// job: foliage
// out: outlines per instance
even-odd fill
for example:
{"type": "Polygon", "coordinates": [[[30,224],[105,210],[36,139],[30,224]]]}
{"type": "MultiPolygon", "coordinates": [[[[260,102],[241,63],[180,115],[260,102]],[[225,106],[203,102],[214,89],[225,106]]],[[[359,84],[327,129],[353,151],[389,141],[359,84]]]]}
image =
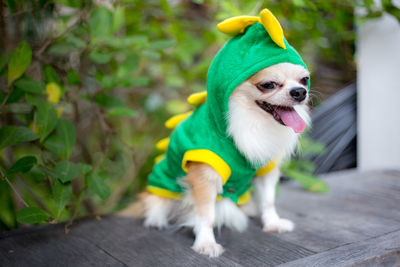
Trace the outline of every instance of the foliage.
{"type": "MultiPolygon", "coordinates": [[[[162,124],[171,115],[185,111],[189,108],[185,100],[189,93],[204,90],[207,70],[213,56],[227,38],[216,30],[216,22],[235,15],[258,13],[262,7],[269,7],[282,20],[288,40],[301,51],[314,72],[313,85],[324,79],[319,69],[321,65],[332,66],[340,73],[340,85],[354,79],[353,54],[354,50],[353,7],[350,1],[331,1],[322,3],[310,0],[250,1],[209,0],[183,1],[151,0],[147,1],[125,0],[110,1],[88,0],[4,0],[1,7],[0,26],[0,73],[0,175],[0,230],[17,227],[17,222],[26,224],[72,220],[81,216],[112,212],[131,201],[135,194],[143,188],[147,175],[151,170],[156,152],[152,148],[156,141],[168,133],[162,124]]],[[[300,158],[285,164],[284,171],[287,175],[302,182],[311,191],[325,191],[325,187],[318,183],[316,188],[312,175],[313,166],[300,158]]],[[[393,15],[398,12],[389,4],[385,4],[393,15]]],[[[367,7],[372,10],[370,1],[365,0],[367,7]]]]}

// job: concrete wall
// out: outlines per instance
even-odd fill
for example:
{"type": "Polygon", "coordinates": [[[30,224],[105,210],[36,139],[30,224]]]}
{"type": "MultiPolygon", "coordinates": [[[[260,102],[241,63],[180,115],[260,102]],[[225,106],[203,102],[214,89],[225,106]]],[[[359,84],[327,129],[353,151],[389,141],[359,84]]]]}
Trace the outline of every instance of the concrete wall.
{"type": "Polygon", "coordinates": [[[394,18],[386,14],[378,19],[373,19],[364,24],[358,25],[357,57],[358,65],[358,161],[359,169],[363,170],[393,168],[400,169],[400,23],[394,18]]]}

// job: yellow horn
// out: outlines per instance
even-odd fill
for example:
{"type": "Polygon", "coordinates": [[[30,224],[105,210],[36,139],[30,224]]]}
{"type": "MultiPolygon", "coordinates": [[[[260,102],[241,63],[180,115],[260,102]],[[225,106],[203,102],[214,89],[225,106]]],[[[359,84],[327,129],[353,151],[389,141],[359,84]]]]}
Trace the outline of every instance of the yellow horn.
{"type": "Polygon", "coordinates": [[[238,16],[230,18],[229,18],[223,21],[217,25],[218,30],[221,32],[231,35],[235,35],[243,32],[246,27],[255,23],[260,22],[260,18],[256,16],[238,16]]]}
{"type": "Polygon", "coordinates": [[[260,23],[262,24],[270,36],[273,41],[279,46],[284,49],[286,49],[286,47],[284,41],[284,36],[282,28],[279,22],[276,17],[272,14],[272,12],[267,9],[263,9],[260,13],[261,21],[260,23]]]}

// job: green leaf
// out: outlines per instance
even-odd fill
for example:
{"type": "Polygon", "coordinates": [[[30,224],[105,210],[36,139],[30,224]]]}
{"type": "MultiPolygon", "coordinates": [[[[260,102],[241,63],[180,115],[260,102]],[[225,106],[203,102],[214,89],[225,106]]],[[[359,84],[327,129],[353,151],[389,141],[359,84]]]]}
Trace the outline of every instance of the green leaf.
{"type": "Polygon", "coordinates": [[[0,56],[0,71],[3,70],[4,67],[7,61],[7,55],[8,54],[4,53],[0,56]]]}
{"type": "Polygon", "coordinates": [[[34,80],[32,78],[25,76],[15,82],[15,86],[23,91],[28,93],[39,94],[44,94],[45,92],[45,84],[42,82],[34,80]]]}
{"type": "Polygon", "coordinates": [[[89,55],[93,62],[99,64],[103,64],[107,63],[111,60],[112,56],[111,54],[106,53],[102,52],[92,51],[89,55]]]}
{"type": "Polygon", "coordinates": [[[49,65],[45,65],[43,69],[44,79],[47,85],[47,83],[49,83],[53,82],[58,84],[59,85],[61,84],[60,79],[57,74],[53,67],[52,67],[49,65]]]}
{"type": "Polygon", "coordinates": [[[56,176],[61,182],[65,183],[70,181],[76,178],[80,172],[80,168],[78,164],[73,163],[64,160],[57,163],[55,167],[56,176]]]}
{"type": "Polygon", "coordinates": [[[33,224],[42,222],[50,217],[50,215],[46,212],[38,208],[34,207],[27,207],[19,210],[16,215],[16,218],[18,222],[26,224],[33,224]]]}
{"type": "Polygon", "coordinates": [[[88,173],[92,170],[92,166],[88,164],[82,163],[77,164],[79,165],[81,173],[83,174],[87,174],[88,173]]]}
{"type": "Polygon", "coordinates": [[[126,107],[114,107],[107,111],[107,114],[111,116],[128,117],[135,117],[137,116],[137,112],[134,110],[130,108],[126,107]]]}
{"type": "Polygon", "coordinates": [[[48,53],[51,55],[58,56],[62,56],[66,55],[71,52],[77,49],[75,45],[70,43],[65,42],[61,42],[59,43],[54,44],[48,49],[48,53]]]}
{"type": "Polygon", "coordinates": [[[53,106],[51,104],[47,103],[44,105],[42,105],[38,107],[37,116],[37,123],[36,121],[39,137],[40,135],[40,142],[43,142],[48,135],[53,131],[57,124],[58,116],[57,118],[57,113],[53,106]]]}
{"type": "Polygon", "coordinates": [[[142,52],[142,56],[149,59],[153,60],[157,60],[160,59],[161,55],[158,53],[154,51],[147,50],[146,52],[146,50],[142,52]]]}
{"type": "Polygon", "coordinates": [[[101,39],[106,36],[110,34],[112,25],[112,14],[106,7],[102,6],[97,8],[92,13],[89,20],[89,28],[93,39],[101,39]]]}
{"type": "Polygon", "coordinates": [[[59,182],[60,181],[56,181],[53,188],[52,193],[56,204],[57,212],[56,218],[59,218],[60,215],[66,205],[67,205],[71,198],[72,194],[72,187],[71,183],[64,184],[59,182]]]}
{"type": "Polygon", "coordinates": [[[42,96],[38,95],[28,94],[28,92],[25,96],[26,101],[30,104],[37,107],[42,105],[46,105],[46,101],[45,100],[42,96]]]}
{"type": "Polygon", "coordinates": [[[17,79],[23,74],[30,64],[32,56],[32,52],[31,49],[28,44],[24,41],[22,41],[18,46],[18,48],[13,51],[12,50],[8,64],[8,86],[9,86],[17,79]]]}
{"type": "Polygon", "coordinates": [[[127,87],[136,86],[146,86],[150,84],[150,78],[146,77],[131,77],[128,79],[124,80],[124,81],[123,85],[127,87]]]}
{"type": "Polygon", "coordinates": [[[0,129],[0,150],[4,148],[5,147],[14,145],[18,144],[22,142],[27,142],[35,140],[39,138],[39,136],[32,132],[32,131],[25,127],[13,126],[5,126],[1,128],[0,129]]]}
{"type": "Polygon", "coordinates": [[[111,192],[110,193],[110,189],[100,176],[97,174],[93,173],[88,176],[88,189],[97,195],[104,200],[108,198],[111,192]]]}
{"type": "Polygon", "coordinates": [[[125,10],[124,7],[120,6],[117,6],[114,11],[113,13],[113,17],[112,30],[114,32],[118,31],[124,24],[125,20],[125,13],[124,15],[125,10]]]}
{"type": "MultiPolygon", "coordinates": [[[[15,88],[11,93],[8,98],[6,102],[7,106],[9,104],[11,104],[16,102],[23,97],[24,93],[21,89],[17,88],[15,88]]],[[[4,99],[6,95],[2,92],[0,92],[0,103],[3,102],[4,99]]]]}
{"type": "Polygon", "coordinates": [[[33,167],[37,162],[37,161],[36,157],[32,156],[26,156],[21,158],[10,167],[7,172],[8,174],[19,173],[25,173],[31,170],[33,167]]]}
{"type": "Polygon", "coordinates": [[[161,50],[174,46],[176,43],[176,41],[174,40],[160,40],[156,41],[150,42],[149,47],[150,49],[161,50]]]}
{"type": "Polygon", "coordinates": [[[319,193],[325,193],[329,192],[329,187],[326,182],[311,174],[297,171],[295,170],[287,169],[283,171],[288,177],[297,181],[307,190],[312,192],[319,193]]]}
{"type": "Polygon", "coordinates": [[[76,133],[74,125],[69,121],[65,119],[61,118],[58,121],[55,132],[55,134],[46,139],[44,145],[46,148],[64,158],[68,158],[72,151],[74,147],[76,140],[76,133]]]}
{"type": "Polygon", "coordinates": [[[69,85],[79,85],[81,82],[80,77],[74,70],[70,70],[67,74],[67,81],[69,85]]]}
{"type": "Polygon", "coordinates": [[[4,2],[7,4],[9,8],[13,13],[16,12],[17,9],[15,0],[5,0],[4,2]]]}
{"type": "Polygon", "coordinates": [[[96,95],[94,99],[94,102],[101,106],[109,108],[113,107],[117,107],[122,106],[124,105],[122,100],[119,98],[111,94],[100,93],[96,95]]]}

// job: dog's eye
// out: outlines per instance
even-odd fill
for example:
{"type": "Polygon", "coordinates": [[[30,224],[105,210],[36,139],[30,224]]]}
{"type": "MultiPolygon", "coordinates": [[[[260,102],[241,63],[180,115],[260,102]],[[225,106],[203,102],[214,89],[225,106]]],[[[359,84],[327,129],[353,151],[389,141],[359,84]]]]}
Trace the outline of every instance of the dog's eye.
{"type": "Polygon", "coordinates": [[[261,90],[272,90],[276,88],[277,88],[278,84],[274,82],[265,82],[267,83],[263,83],[256,86],[261,90]]]}
{"type": "Polygon", "coordinates": [[[301,84],[307,86],[308,84],[309,77],[303,77],[300,81],[301,84]]]}

